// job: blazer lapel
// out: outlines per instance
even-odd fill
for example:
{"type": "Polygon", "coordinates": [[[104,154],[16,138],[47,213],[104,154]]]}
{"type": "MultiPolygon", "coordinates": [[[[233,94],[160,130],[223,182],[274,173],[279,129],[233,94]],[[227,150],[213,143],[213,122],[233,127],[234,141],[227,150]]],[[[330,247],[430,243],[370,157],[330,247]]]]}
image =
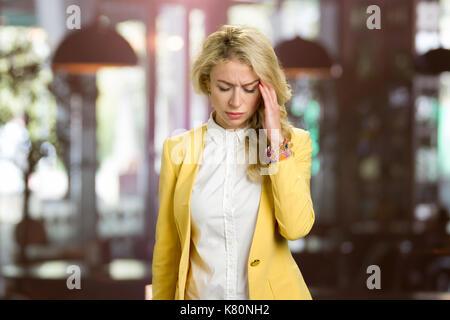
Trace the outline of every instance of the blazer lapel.
{"type": "Polygon", "coordinates": [[[186,144],[186,153],[182,164],[181,165],[175,190],[174,201],[174,211],[175,221],[178,227],[182,247],[183,251],[189,244],[191,228],[191,222],[190,201],[194,183],[197,174],[202,153],[204,146],[204,137],[206,130],[206,124],[202,125],[202,126],[195,128],[185,142],[186,144]]]}

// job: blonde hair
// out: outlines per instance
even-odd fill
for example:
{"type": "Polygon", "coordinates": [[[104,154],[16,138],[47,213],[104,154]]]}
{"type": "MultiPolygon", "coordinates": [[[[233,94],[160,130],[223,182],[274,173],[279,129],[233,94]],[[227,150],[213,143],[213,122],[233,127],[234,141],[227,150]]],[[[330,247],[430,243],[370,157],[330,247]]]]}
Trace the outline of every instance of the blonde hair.
{"type": "MultiPolygon", "coordinates": [[[[280,110],[281,131],[283,136],[291,141],[293,127],[288,120],[285,104],[291,97],[291,88],[287,81],[280,62],[277,57],[268,38],[256,29],[251,27],[238,25],[223,25],[215,32],[209,35],[203,43],[201,51],[192,64],[191,73],[192,84],[196,92],[208,95],[209,91],[208,86],[210,79],[210,74],[213,67],[218,63],[236,58],[241,62],[251,67],[263,82],[268,84],[275,89],[280,110]]],[[[268,167],[266,163],[261,163],[259,156],[256,164],[248,164],[247,173],[249,179],[255,182],[262,182],[264,176],[261,175],[262,169],[268,167]]],[[[250,128],[255,129],[258,135],[263,123],[264,116],[263,99],[261,99],[260,105],[249,121],[250,128]]],[[[246,151],[248,154],[248,142],[246,139],[246,151]]],[[[258,140],[258,155],[260,151],[259,148],[259,137],[258,140]]]]}

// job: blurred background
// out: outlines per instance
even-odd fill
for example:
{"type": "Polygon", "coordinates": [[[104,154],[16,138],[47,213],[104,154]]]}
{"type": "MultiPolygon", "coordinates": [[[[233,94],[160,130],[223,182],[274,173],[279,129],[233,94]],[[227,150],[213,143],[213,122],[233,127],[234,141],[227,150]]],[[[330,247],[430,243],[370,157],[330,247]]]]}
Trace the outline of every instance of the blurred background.
{"type": "Polygon", "coordinates": [[[0,299],[144,299],[144,285],[151,283],[151,264],[158,207],[158,183],[162,145],[167,137],[196,127],[207,121],[211,108],[205,98],[194,93],[189,81],[189,67],[204,38],[223,24],[244,24],[259,28],[271,41],[285,69],[293,90],[293,99],[286,105],[292,124],[310,131],[313,142],[311,190],[316,216],[315,224],[308,237],[288,243],[314,299],[450,299],[450,10],[450,0],[274,0],[270,1],[192,0],[0,0],[0,299]],[[381,288],[369,290],[367,286],[371,264],[380,267],[381,288]],[[68,284],[78,275],[68,266],[77,266],[81,289],[69,289],[68,284]]]}

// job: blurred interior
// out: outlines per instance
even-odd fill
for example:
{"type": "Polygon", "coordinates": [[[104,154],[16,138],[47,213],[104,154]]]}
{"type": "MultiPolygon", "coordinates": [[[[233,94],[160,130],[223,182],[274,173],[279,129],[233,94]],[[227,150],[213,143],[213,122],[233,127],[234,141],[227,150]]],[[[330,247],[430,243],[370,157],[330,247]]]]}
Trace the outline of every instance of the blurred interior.
{"type": "Polygon", "coordinates": [[[208,120],[211,109],[206,98],[194,93],[189,81],[189,67],[204,38],[223,24],[244,24],[256,27],[269,37],[280,56],[293,90],[293,97],[286,106],[292,124],[311,133],[314,148],[311,172],[311,190],[316,216],[315,225],[307,237],[288,243],[314,299],[450,299],[450,57],[450,0],[269,0],[265,1],[197,0],[0,0],[0,299],[144,299],[145,285],[151,283],[151,264],[158,207],[158,182],[163,141],[169,136],[197,127],[208,120]],[[125,46],[123,51],[101,44],[108,38],[99,32],[100,41],[86,35],[74,42],[70,27],[71,5],[78,5],[82,30],[99,22],[108,28],[111,38],[125,46]],[[368,29],[366,22],[370,15],[366,10],[369,5],[378,5],[381,11],[381,29],[368,29]],[[68,267],[75,265],[81,269],[81,290],[67,289],[68,267]],[[366,282],[370,275],[367,270],[373,264],[381,269],[381,289],[369,290],[366,282]],[[89,66],[77,59],[81,52],[100,53],[89,66]],[[312,63],[320,50],[325,57],[312,63]],[[282,45],[288,43],[291,49],[282,51],[282,45]]]}

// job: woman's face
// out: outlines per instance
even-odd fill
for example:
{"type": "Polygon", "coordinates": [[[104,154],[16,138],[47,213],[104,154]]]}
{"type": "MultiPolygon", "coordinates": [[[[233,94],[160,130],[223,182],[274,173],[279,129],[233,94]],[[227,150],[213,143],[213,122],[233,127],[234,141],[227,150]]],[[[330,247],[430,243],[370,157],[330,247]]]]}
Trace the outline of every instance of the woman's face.
{"type": "Polygon", "coordinates": [[[260,101],[259,78],[252,68],[236,59],[232,59],[220,63],[213,67],[210,74],[210,81],[209,86],[211,94],[211,99],[212,107],[216,112],[216,116],[214,120],[222,127],[226,129],[235,129],[244,128],[257,109],[260,101]]]}

